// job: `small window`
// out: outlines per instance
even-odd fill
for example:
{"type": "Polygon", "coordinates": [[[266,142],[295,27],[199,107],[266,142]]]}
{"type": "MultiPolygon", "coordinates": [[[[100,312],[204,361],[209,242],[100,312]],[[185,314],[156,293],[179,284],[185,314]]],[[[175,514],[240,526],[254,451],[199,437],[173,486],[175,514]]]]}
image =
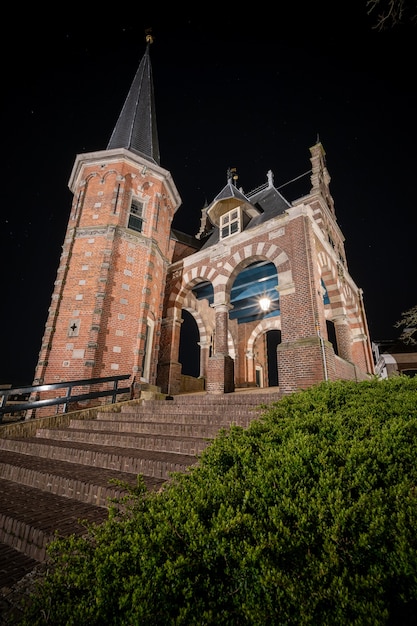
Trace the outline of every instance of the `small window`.
{"type": "Polygon", "coordinates": [[[221,239],[225,238],[241,231],[241,212],[239,208],[236,208],[220,217],[220,227],[221,239]]]}
{"type": "Polygon", "coordinates": [[[142,232],[143,228],[143,212],[144,214],[143,208],[143,204],[136,200],[131,203],[129,219],[128,224],[128,228],[129,228],[138,232],[142,232]]]}

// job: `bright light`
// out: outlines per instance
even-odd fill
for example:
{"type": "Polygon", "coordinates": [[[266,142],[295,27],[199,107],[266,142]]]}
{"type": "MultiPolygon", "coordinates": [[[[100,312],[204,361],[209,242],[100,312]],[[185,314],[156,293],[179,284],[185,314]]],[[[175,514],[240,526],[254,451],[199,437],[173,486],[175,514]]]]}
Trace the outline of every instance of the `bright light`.
{"type": "Polygon", "coordinates": [[[262,311],[267,312],[270,308],[271,303],[270,299],[266,296],[262,296],[259,300],[259,304],[262,310],[262,311]]]}

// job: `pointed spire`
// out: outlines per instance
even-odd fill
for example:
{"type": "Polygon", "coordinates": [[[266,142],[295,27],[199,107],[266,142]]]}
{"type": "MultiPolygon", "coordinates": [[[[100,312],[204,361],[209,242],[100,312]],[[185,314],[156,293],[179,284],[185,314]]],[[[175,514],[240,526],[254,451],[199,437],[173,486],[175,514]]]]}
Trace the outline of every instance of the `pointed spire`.
{"type": "Polygon", "coordinates": [[[320,192],[325,199],[331,211],[334,213],[334,202],[330,192],[330,188],[329,187],[331,179],[326,164],[325,151],[321,143],[319,142],[310,148],[311,157],[310,160],[312,165],[310,181],[312,185],[311,192],[320,192]]]}
{"type": "Polygon", "coordinates": [[[149,29],[146,34],[146,50],[135,76],[106,150],[118,148],[125,148],[142,156],[159,165],[160,161],[158,136],[156,123],[152,71],[149,52],[150,44],[154,41],[149,29]]]}

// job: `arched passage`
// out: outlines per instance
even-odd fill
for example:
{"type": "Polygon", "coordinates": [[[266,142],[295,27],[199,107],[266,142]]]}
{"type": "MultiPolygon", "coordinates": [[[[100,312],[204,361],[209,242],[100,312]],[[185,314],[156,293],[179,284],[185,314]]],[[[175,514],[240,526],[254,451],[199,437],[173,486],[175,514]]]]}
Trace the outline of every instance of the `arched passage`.
{"type": "Polygon", "coordinates": [[[270,330],[266,332],[267,344],[267,352],[268,374],[268,379],[267,386],[272,387],[279,385],[278,373],[277,360],[277,347],[281,342],[281,330],[270,330]]]}
{"type": "Polygon", "coordinates": [[[182,365],[182,374],[190,376],[197,377],[200,375],[200,348],[199,344],[200,340],[200,335],[198,326],[193,316],[185,309],[182,310],[183,322],[181,326],[179,353],[179,361],[182,365]]]}
{"type": "MultiPolygon", "coordinates": [[[[280,328],[280,295],[278,281],[287,294],[293,290],[292,275],[287,255],[273,241],[247,245],[244,250],[235,253],[221,266],[213,267],[213,263],[201,260],[198,266],[190,267],[183,273],[178,269],[172,276],[170,296],[166,304],[161,344],[165,348],[162,356],[167,358],[159,367],[161,386],[175,394],[180,372],[196,372],[188,363],[183,367],[192,344],[181,340],[181,354],[179,353],[180,335],[185,335],[187,322],[182,312],[187,309],[197,322],[200,338],[200,376],[206,378],[208,393],[229,393],[236,386],[252,386],[255,382],[255,360],[247,341],[261,321],[269,327],[280,328]],[[264,297],[267,301],[267,308],[261,301],[264,297]]],[[[269,370],[265,362],[264,371],[269,370]]]]}

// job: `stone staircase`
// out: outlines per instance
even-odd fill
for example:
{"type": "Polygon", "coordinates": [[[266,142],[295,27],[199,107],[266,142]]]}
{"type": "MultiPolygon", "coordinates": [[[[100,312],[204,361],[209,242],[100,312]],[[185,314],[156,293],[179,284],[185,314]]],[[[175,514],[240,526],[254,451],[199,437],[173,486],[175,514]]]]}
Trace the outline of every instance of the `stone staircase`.
{"type": "Polygon", "coordinates": [[[135,487],[138,473],[142,475],[148,490],[158,490],[168,480],[172,472],[183,472],[198,462],[198,456],[216,436],[220,429],[236,424],[245,427],[260,414],[259,406],[279,399],[278,387],[270,390],[244,391],[223,395],[187,394],[164,400],[159,399],[139,400],[118,405],[119,412],[96,409],[94,418],[86,418],[83,411],[65,415],[66,422],[51,418],[27,421],[3,432],[0,426],[0,590],[9,587],[47,559],[46,548],[56,532],[61,536],[84,533],[85,529],[80,520],[100,523],[106,519],[109,499],[121,497],[124,493],[122,488],[109,482],[113,478],[135,487]]]}

